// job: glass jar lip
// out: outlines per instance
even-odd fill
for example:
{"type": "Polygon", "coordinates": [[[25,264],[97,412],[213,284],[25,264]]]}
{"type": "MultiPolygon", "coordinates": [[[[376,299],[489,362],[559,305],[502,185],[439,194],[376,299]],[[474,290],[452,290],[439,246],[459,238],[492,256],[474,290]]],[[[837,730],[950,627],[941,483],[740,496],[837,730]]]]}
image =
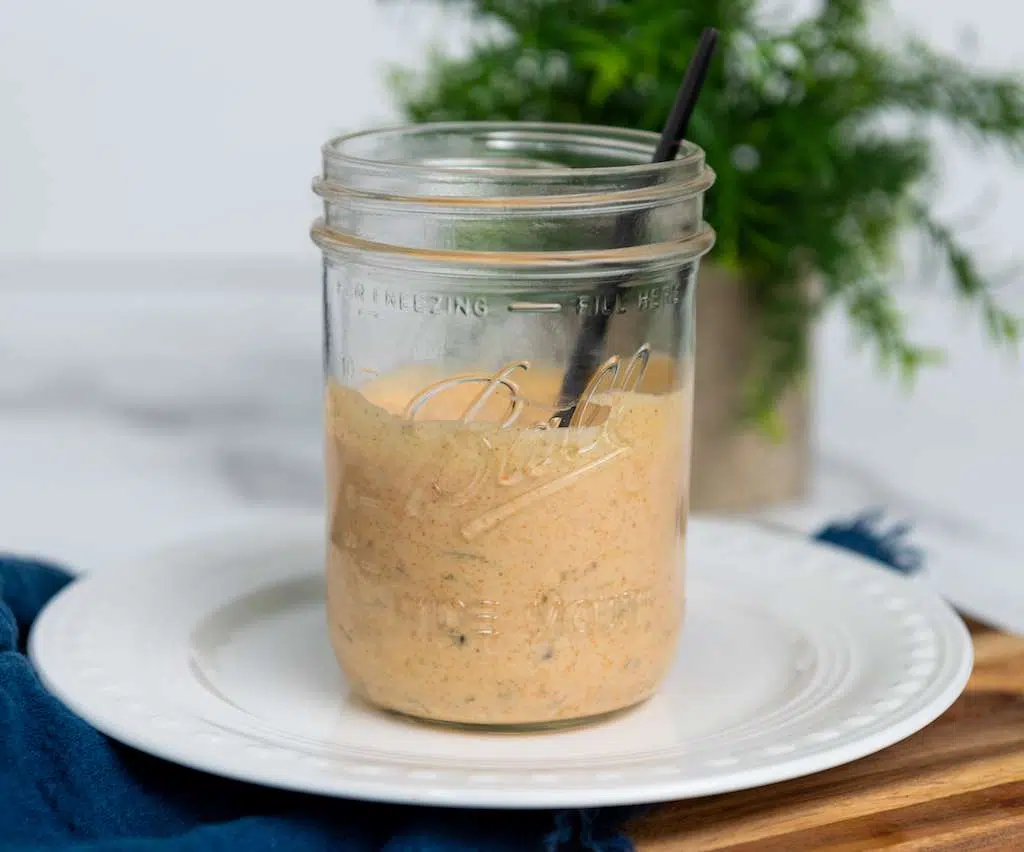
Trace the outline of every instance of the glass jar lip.
{"type": "Polygon", "coordinates": [[[483,170],[491,177],[514,179],[535,179],[541,174],[547,179],[651,175],[659,177],[676,170],[683,174],[692,173],[693,166],[704,159],[704,151],[694,143],[684,140],[675,160],[657,163],[645,162],[622,165],[573,167],[560,164],[552,167],[539,168],[535,165],[527,167],[449,165],[360,156],[345,152],[343,148],[367,139],[405,138],[433,133],[505,133],[524,139],[531,134],[550,134],[571,142],[573,137],[591,144],[604,142],[609,150],[651,156],[660,138],[653,132],[602,125],[548,122],[488,121],[457,121],[383,126],[335,136],[326,142],[321,149],[325,163],[375,170],[383,168],[400,171],[407,177],[424,176],[479,177],[483,170]]]}

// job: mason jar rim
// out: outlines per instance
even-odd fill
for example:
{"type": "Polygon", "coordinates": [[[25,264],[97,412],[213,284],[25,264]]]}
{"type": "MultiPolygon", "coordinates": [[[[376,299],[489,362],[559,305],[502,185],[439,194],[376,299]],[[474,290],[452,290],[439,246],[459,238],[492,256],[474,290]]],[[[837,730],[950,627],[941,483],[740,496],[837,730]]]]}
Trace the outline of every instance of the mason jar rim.
{"type": "Polygon", "coordinates": [[[575,275],[592,280],[596,278],[619,278],[646,270],[675,267],[701,258],[711,250],[715,241],[715,232],[705,223],[689,238],[677,241],[622,248],[569,251],[484,251],[425,249],[378,243],[330,230],[319,218],[311,230],[311,238],[326,256],[343,256],[347,252],[358,254],[366,263],[378,262],[393,268],[404,266],[410,269],[444,267],[449,275],[468,278],[500,277],[511,272],[525,279],[536,275],[549,282],[552,272],[567,280],[575,275]]]}
{"type": "Polygon", "coordinates": [[[546,179],[652,175],[663,177],[674,170],[687,175],[704,156],[704,151],[697,144],[683,140],[676,159],[659,163],[640,162],[621,165],[573,167],[560,164],[538,168],[536,164],[528,167],[446,165],[442,162],[422,162],[361,156],[345,151],[344,147],[369,139],[406,138],[443,133],[483,133],[506,134],[508,139],[528,140],[531,135],[546,134],[568,141],[578,138],[581,143],[603,144],[608,153],[635,154],[638,158],[651,155],[660,140],[658,134],[648,131],[610,126],[575,123],[501,121],[453,121],[383,126],[335,136],[326,142],[321,149],[325,162],[359,168],[399,170],[408,177],[420,174],[424,176],[478,177],[484,169],[490,177],[535,179],[542,173],[546,179]]]}

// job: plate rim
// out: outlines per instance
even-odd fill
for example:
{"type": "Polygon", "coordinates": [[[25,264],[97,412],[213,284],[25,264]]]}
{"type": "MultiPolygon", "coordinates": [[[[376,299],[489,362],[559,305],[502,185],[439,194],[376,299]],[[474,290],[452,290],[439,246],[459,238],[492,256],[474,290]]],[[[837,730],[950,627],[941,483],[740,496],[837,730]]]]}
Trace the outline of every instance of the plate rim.
{"type": "MultiPolygon", "coordinates": [[[[313,784],[309,776],[274,771],[272,762],[264,773],[232,762],[218,762],[214,747],[198,753],[195,746],[175,749],[175,740],[157,731],[148,736],[137,730],[137,726],[97,710],[99,702],[76,694],[75,685],[66,685],[49,670],[47,643],[73,599],[88,595],[125,575],[115,572],[82,576],[59,592],[38,616],[28,638],[28,655],[44,687],[76,714],[105,735],[136,749],[186,767],[243,782],[297,792],[395,804],[513,809],[592,807],[647,804],[751,789],[820,772],[858,760],[901,742],[936,720],[958,699],[966,686],[974,665],[973,642],[963,619],[933,590],[896,574],[857,554],[816,542],[797,533],[792,535],[743,520],[693,518],[690,523],[704,528],[755,529],[761,534],[792,541],[852,564],[859,570],[876,571],[916,587],[912,595],[927,595],[947,630],[947,637],[959,646],[959,664],[935,698],[897,723],[848,743],[823,749],[811,755],[781,756],[776,761],[703,778],[665,778],[630,782],[625,786],[600,786],[574,782],[571,775],[554,767],[551,773],[567,776],[559,786],[533,790],[524,782],[515,790],[484,785],[445,787],[443,783],[410,782],[409,778],[375,778],[321,774],[323,783],[313,784]]],[[[237,531],[256,529],[242,524],[225,533],[207,533],[136,559],[134,577],[167,570],[167,564],[182,557],[225,547],[237,531]]],[[[314,528],[320,536],[323,522],[319,515],[289,515],[272,524],[260,521],[260,539],[295,544],[295,537],[306,538],[314,528]]],[[[544,733],[537,736],[558,737],[558,733],[544,733]]]]}

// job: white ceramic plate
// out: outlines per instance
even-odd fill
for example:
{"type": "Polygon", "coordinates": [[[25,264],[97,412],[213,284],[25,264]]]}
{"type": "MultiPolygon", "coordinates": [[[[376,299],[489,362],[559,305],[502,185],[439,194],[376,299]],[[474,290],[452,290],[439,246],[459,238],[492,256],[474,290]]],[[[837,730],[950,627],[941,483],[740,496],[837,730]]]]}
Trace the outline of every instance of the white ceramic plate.
{"type": "Polygon", "coordinates": [[[740,522],[696,521],[690,527],[687,620],[676,665],[659,696],[631,713],[587,727],[541,734],[482,734],[447,731],[376,712],[351,698],[330,652],[322,610],[322,522],[310,519],[238,531],[139,561],[132,572],[89,577],[68,587],[42,614],[31,636],[31,653],[45,684],[76,712],[109,736],[164,758],[221,775],[301,791],[390,802],[491,807],[597,806],[679,799],[747,788],[820,771],[870,754],[909,736],[939,716],[963,690],[973,662],[970,638],[962,622],[931,590],[842,551],[740,522]]]}

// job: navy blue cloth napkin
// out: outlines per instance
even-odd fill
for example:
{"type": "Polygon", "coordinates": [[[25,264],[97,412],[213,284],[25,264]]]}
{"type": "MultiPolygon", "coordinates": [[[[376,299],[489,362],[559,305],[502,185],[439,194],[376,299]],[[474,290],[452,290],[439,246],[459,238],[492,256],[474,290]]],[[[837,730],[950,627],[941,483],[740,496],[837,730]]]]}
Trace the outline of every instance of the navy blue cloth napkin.
{"type": "MultiPolygon", "coordinates": [[[[37,613],[71,579],[65,571],[39,562],[0,557],[0,852],[328,852],[606,852],[629,852],[633,845],[620,829],[633,809],[536,812],[502,812],[386,806],[292,794],[226,780],[176,766],[110,741],[65,708],[42,687],[25,655],[26,636],[37,613]]],[[[864,516],[849,524],[832,524],[818,535],[822,540],[859,551],[907,573],[915,569],[920,557],[904,546],[905,526],[879,533],[877,516],[864,516]]]]}

